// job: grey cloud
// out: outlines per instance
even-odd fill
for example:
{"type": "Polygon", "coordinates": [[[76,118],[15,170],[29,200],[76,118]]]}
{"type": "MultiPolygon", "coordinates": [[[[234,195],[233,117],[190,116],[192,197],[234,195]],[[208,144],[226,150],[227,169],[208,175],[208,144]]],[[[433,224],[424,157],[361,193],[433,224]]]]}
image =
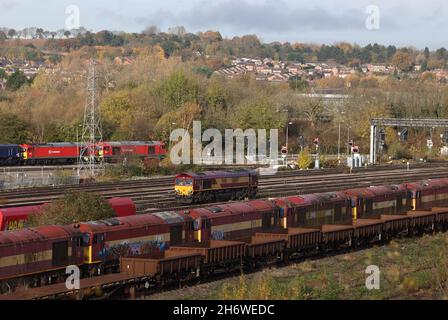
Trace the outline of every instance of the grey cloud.
{"type": "Polygon", "coordinates": [[[0,0],[0,9],[1,11],[5,11],[9,10],[13,8],[17,5],[17,2],[14,0],[0,0]]]}
{"type": "MultiPolygon", "coordinates": [[[[228,1],[215,3],[205,2],[196,5],[189,10],[185,10],[175,15],[169,12],[159,11],[149,16],[138,18],[137,22],[147,24],[151,23],[165,26],[172,25],[174,20],[178,24],[195,29],[211,28],[216,29],[224,28],[242,32],[253,32],[258,31],[270,33],[276,32],[305,31],[311,30],[318,31],[346,30],[363,28],[365,23],[366,15],[364,6],[336,10],[325,6],[306,6],[302,5],[292,8],[282,1],[269,1],[258,3],[250,3],[246,1],[228,1]]],[[[386,22],[392,26],[394,22],[386,22]]]]}

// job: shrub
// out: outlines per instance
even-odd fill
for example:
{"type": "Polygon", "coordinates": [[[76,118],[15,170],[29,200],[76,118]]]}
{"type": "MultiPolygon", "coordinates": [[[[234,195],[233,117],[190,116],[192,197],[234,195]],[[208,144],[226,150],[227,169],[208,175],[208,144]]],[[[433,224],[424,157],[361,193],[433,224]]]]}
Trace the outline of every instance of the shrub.
{"type": "Polygon", "coordinates": [[[301,152],[299,153],[298,157],[297,164],[300,169],[307,169],[311,166],[312,162],[311,154],[310,153],[307,147],[301,152]]]}
{"type": "Polygon", "coordinates": [[[64,225],[84,221],[92,221],[110,218],[116,216],[114,210],[108,203],[108,202],[99,195],[85,192],[72,191],[64,195],[64,197],[54,202],[45,205],[41,214],[31,216],[29,220],[30,226],[53,225],[64,225]]]}
{"type": "Polygon", "coordinates": [[[394,143],[390,145],[388,151],[389,155],[393,157],[392,158],[396,160],[405,159],[412,159],[412,155],[409,149],[405,146],[399,143],[394,143]]]}

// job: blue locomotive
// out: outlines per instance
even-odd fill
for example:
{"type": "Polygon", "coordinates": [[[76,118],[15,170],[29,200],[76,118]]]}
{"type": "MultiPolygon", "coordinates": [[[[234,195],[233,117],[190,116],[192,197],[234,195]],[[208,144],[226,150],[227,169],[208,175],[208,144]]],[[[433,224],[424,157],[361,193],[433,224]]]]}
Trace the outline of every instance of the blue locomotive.
{"type": "Polygon", "coordinates": [[[21,163],[22,161],[23,148],[20,145],[16,144],[0,144],[0,165],[17,165],[21,163]]]}

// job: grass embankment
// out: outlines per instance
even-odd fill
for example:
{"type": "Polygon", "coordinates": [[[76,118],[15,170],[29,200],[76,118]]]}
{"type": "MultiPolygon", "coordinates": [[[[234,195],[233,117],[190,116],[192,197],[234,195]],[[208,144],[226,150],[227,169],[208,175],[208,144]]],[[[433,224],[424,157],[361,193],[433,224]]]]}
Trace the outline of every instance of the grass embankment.
{"type": "Polygon", "coordinates": [[[154,299],[257,299],[358,299],[448,299],[448,234],[438,234],[434,236],[426,236],[419,238],[394,240],[388,245],[375,247],[361,251],[313,260],[309,260],[282,268],[275,268],[256,273],[176,291],[154,295],[154,299]],[[365,285],[368,276],[365,272],[368,265],[375,265],[379,267],[380,273],[380,289],[368,290],[365,285]]]}

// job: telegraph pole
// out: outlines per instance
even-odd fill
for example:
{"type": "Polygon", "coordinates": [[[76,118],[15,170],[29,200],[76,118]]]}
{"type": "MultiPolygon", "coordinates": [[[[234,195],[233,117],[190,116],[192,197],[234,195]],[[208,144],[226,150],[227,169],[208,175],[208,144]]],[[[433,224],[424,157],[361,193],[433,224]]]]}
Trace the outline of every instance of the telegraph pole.
{"type": "MultiPolygon", "coordinates": [[[[79,158],[80,170],[86,175],[90,177],[95,177],[95,169],[102,169],[104,164],[102,155],[102,151],[99,158],[98,156],[97,158],[96,149],[97,144],[102,142],[102,132],[100,111],[98,105],[98,95],[96,67],[96,62],[92,59],[90,63],[87,81],[87,91],[83,125],[81,139],[81,144],[79,158]]],[[[102,148],[101,143],[100,146],[102,148]]]]}

